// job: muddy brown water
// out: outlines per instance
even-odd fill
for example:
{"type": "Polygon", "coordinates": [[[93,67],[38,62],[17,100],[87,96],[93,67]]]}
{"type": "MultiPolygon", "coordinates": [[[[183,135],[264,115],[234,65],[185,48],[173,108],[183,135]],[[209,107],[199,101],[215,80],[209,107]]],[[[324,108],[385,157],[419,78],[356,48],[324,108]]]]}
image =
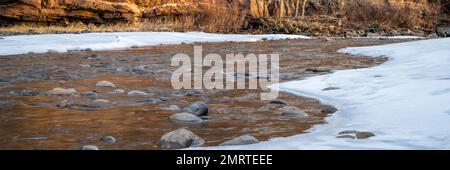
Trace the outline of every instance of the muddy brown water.
{"type": "MultiPolygon", "coordinates": [[[[112,51],[53,53],[0,56],[0,149],[77,149],[86,144],[96,145],[101,149],[161,149],[160,137],[164,134],[182,127],[186,127],[206,141],[205,146],[213,146],[243,134],[250,134],[263,141],[276,137],[285,137],[304,133],[313,125],[324,123],[324,118],[330,114],[329,107],[314,99],[294,95],[287,93],[281,93],[279,98],[303,110],[310,115],[306,118],[294,117],[280,115],[279,110],[267,101],[259,100],[260,90],[174,90],[170,83],[171,74],[177,68],[169,66],[172,55],[182,52],[192,56],[193,49],[192,45],[167,45],[112,51]],[[196,101],[203,101],[209,105],[209,117],[206,123],[197,125],[176,123],[169,120],[169,116],[180,111],[169,109],[175,106],[182,108],[196,101]],[[56,87],[75,88],[79,95],[71,96],[47,96],[46,92],[56,87]],[[105,99],[111,101],[109,104],[95,105],[86,104],[57,107],[63,101],[75,101],[79,103],[91,103],[95,99],[105,99]],[[137,90],[147,92],[149,96],[132,96],[110,93],[115,89],[122,89],[126,91],[137,90]],[[102,80],[112,81],[117,88],[96,87],[95,83],[102,80]],[[112,135],[117,139],[117,143],[111,144],[101,140],[102,136],[112,135]],[[80,92],[94,91],[99,95],[95,97],[81,96],[80,92]],[[148,98],[161,98],[162,102],[152,103],[139,101],[148,98]],[[115,70],[119,67],[129,68],[120,70],[115,70]]],[[[334,41],[312,40],[286,40],[244,43],[214,43],[194,44],[203,46],[203,54],[216,53],[222,56],[229,53],[252,53],[259,54],[280,53],[280,81],[296,80],[327,73],[307,71],[307,68],[322,66],[337,70],[369,67],[384,62],[386,58],[372,58],[335,53],[340,48],[351,46],[360,46],[391,43],[407,40],[349,39],[339,39],[334,41]]]]}

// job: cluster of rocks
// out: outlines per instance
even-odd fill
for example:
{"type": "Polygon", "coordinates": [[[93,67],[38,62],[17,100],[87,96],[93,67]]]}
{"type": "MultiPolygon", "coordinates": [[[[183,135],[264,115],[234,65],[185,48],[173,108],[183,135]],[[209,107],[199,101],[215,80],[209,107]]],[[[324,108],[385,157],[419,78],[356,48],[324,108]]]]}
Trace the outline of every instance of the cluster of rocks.
{"type": "MultiPolygon", "coordinates": [[[[170,132],[164,135],[160,139],[161,143],[163,141],[162,148],[167,149],[178,149],[190,147],[199,146],[205,143],[203,139],[185,128],[181,128],[170,132]]],[[[202,123],[205,121],[202,119],[208,115],[208,105],[203,102],[195,102],[182,109],[182,112],[173,115],[168,118],[175,123],[202,123]]],[[[252,136],[246,135],[226,142],[222,145],[243,144],[249,144],[258,142],[258,140],[252,136]]],[[[80,148],[83,150],[99,150],[98,146],[92,145],[86,145],[80,148]]],[[[115,87],[112,83],[103,81],[99,82],[96,86],[107,87],[115,87]]],[[[111,136],[106,136],[101,139],[104,141],[112,144],[116,142],[115,138],[111,136]]],[[[146,102],[158,102],[162,100],[155,98],[150,98],[141,101],[146,102]]],[[[171,105],[172,110],[180,110],[177,106],[171,105]]]]}
{"type": "MultiPolygon", "coordinates": [[[[163,148],[166,149],[180,149],[184,148],[200,146],[204,144],[205,142],[202,138],[190,131],[185,128],[182,128],[175,130],[168,133],[162,136],[160,140],[163,142],[163,148]]],[[[223,142],[220,146],[236,145],[243,145],[254,144],[259,142],[259,140],[254,137],[250,135],[244,135],[237,137],[227,141],[223,142]]]]}
{"type": "MultiPolygon", "coordinates": [[[[104,99],[99,99],[99,94],[95,91],[89,91],[78,93],[77,89],[71,88],[66,88],[68,89],[57,87],[47,92],[46,95],[51,96],[73,96],[77,95],[86,96],[92,100],[63,100],[55,106],[60,107],[70,107],[93,108],[98,108],[108,106],[114,103],[104,99]]],[[[103,80],[96,83],[96,87],[105,88],[116,88],[116,86],[113,82],[103,80]]],[[[132,90],[127,93],[128,96],[143,96],[150,95],[145,92],[137,90],[132,90]]],[[[36,95],[37,92],[29,91],[23,91],[21,92],[11,92],[12,95],[18,95],[22,96],[29,95],[36,95]]],[[[157,98],[148,98],[143,100],[138,100],[138,102],[158,103],[162,101],[161,99],[157,98]]],[[[107,94],[120,94],[125,93],[125,90],[121,89],[115,89],[107,94]]]]}
{"type": "MultiPolygon", "coordinates": [[[[185,128],[181,128],[176,130],[175,130],[164,135],[160,139],[163,143],[163,148],[168,149],[177,149],[191,147],[199,146],[205,143],[203,139],[185,128]]],[[[204,121],[203,119],[207,117],[208,113],[208,105],[203,102],[195,102],[182,109],[182,112],[174,114],[175,115],[170,116],[170,120],[176,123],[203,123],[204,121]]],[[[256,138],[250,135],[243,135],[230,140],[220,144],[221,146],[230,145],[243,145],[256,143],[260,142],[256,138]]]]}
{"type": "Polygon", "coordinates": [[[178,113],[175,114],[169,117],[169,119],[175,122],[182,123],[202,123],[205,121],[201,118],[205,118],[207,116],[208,112],[208,105],[203,102],[195,102],[191,104],[183,109],[182,108],[182,112],[178,113]]]}
{"type": "MultiPolygon", "coordinates": [[[[200,146],[206,142],[203,139],[185,128],[181,128],[163,135],[160,140],[163,142],[163,148],[168,149],[177,149],[191,147],[200,146]]],[[[204,123],[208,115],[208,104],[201,102],[195,102],[182,109],[182,112],[173,114],[169,119],[176,123],[204,123]]],[[[289,105],[289,103],[285,101],[280,99],[276,99],[269,102],[263,109],[271,110],[275,109],[277,113],[284,116],[305,117],[309,116],[305,111],[295,106],[289,105]]],[[[242,135],[221,143],[220,146],[235,145],[244,145],[257,143],[260,141],[253,136],[249,135],[242,135]]],[[[330,108],[325,108],[326,112],[335,112],[336,110],[334,107],[330,106],[330,108]]]]}
{"type": "MultiPolygon", "coordinates": [[[[58,87],[50,90],[46,93],[49,96],[69,96],[78,95],[90,97],[93,100],[64,100],[56,105],[59,107],[70,107],[93,108],[97,108],[111,105],[113,103],[104,99],[98,99],[99,94],[95,91],[78,92],[75,88],[62,88],[58,87]]],[[[175,105],[170,105],[167,109],[178,112],[169,117],[169,120],[175,123],[184,124],[200,124],[205,123],[208,119],[208,104],[198,101],[190,104],[182,109],[175,105]]],[[[205,142],[202,138],[185,128],[180,128],[164,135],[159,139],[163,143],[162,148],[169,149],[176,149],[199,146],[203,145],[205,142]]],[[[264,106],[261,109],[269,111],[274,111],[278,114],[283,116],[298,117],[308,117],[309,115],[302,109],[292,105],[285,101],[280,99],[276,99],[269,102],[264,106]]],[[[115,84],[109,81],[98,81],[94,86],[101,88],[109,88],[113,89],[111,93],[119,94],[120,93],[125,93],[129,96],[142,96],[149,95],[145,92],[134,90],[130,91],[127,93],[122,89],[117,89],[115,84]]],[[[244,145],[257,143],[260,141],[252,135],[242,135],[221,143],[220,146],[235,145],[244,145]]],[[[137,102],[159,103],[164,100],[161,98],[148,98],[137,100],[137,102]]],[[[112,144],[116,143],[116,139],[112,136],[105,136],[100,140],[112,144]]],[[[86,145],[81,147],[82,150],[100,150],[96,145],[86,145]]],[[[363,138],[366,134],[363,132],[354,132],[355,138],[363,138]]],[[[21,91],[20,95],[35,95],[35,93],[31,91],[21,91]]],[[[323,109],[331,113],[336,111],[335,107],[331,107],[323,109]]],[[[351,134],[343,133],[343,137],[347,137],[351,134]]],[[[324,70],[319,68],[314,70],[324,70]]],[[[14,94],[19,94],[19,92],[14,92],[14,94]]]]}

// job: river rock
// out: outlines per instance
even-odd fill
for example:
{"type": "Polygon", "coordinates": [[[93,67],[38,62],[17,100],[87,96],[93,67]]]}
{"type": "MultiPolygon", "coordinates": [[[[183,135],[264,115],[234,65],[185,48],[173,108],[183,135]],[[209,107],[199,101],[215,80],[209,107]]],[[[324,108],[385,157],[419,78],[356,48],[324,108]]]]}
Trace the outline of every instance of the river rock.
{"type": "Polygon", "coordinates": [[[181,109],[177,106],[175,105],[171,105],[166,109],[168,110],[177,111],[181,109]]]}
{"type": "Polygon", "coordinates": [[[306,68],[306,71],[315,72],[315,73],[324,72],[332,72],[332,69],[328,67],[314,67],[312,68],[306,68]]]}
{"type": "Polygon", "coordinates": [[[117,67],[115,71],[118,72],[123,72],[121,73],[125,72],[129,72],[131,70],[129,68],[125,67],[117,67]]]}
{"type": "Polygon", "coordinates": [[[93,145],[85,145],[83,146],[82,146],[81,150],[99,150],[99,148],[97,146],[93,145]]]}
{"type": "Polygon", "coordinates": [[[374,136],[376,135],[370,132],[357,132],[356,134],[356,138],[359,139],[364,139],[369,138],[374,136]]]}
{"type": "Polygon", "coordinates": [[[326,91],[327,91],[341,89],[338,87],[328,87],[321,90],[326,91]]]}
{"type": "Polygon", "coordinates": [[[163,101],[159,98],[146,98],[148,99],[138,100],[138,102],[155,103],[159,103],[163,101]]]}
{"type": "Polygon", "coordinates": [[[98,94],[92,91],[87,91],[89,92],[84,92],[80,94],[83,96],[97,96],[98,94]]]}
{"type": "Polygon", "coordinates": [[[149,95],[146,93],[138,90],[135,90],[128,92],[128,95],[131,96],[140,96],[149,95]]]}
{"type": "Polygon", "coordinates": [[[171,116],[170,117],[169,119],[176,122],[193,123],[202,123],[203,121],[202,119],[190,113],[187,113],[183,112],[181,113],[177,113],[171,116]]]}
{"type": "Polygon", "coordinates": [[[116,89],[112,92],[118,94],[125,93],[125,90],[121,89],[116,89]]]}
{"type": "Polygon", "coordinates": [[[103,99],[97,99],[92,101],[95,102],[106,103],[110,103],[110,101],[103,99]]]}
{"type": "Polygon", "coordinates": [[[297,107],[293,106],[287,106],[283,107],[279,109],[281,113],[281,115],[288,116],[292,116],[305,117],[309,116],[305,111],[297,107]]]}
{"type": "Polygon", "coordinates": [[[178,149],[185,148],[193,146],[199,146],[203,144],[204,140],[200,137],[196,135],[192,132],[184,128],[181,128],[174,131],[168,133],[162,136],[160,140],[163,142],[163,148],[170,149],[178,149]]]}
{"type": "Polygon", "coordinates": [[[82,68],[89,68],[91,66],[88,64],[80,64],[78,65],[82,68]]]}
{"type": "Polygon", "coordinates": [[[325,105],[321,111],[323,113],[330,114],[335,112],[338,110],[334,107],[329,105],[325,105]]]}
{"type": "Polygon", "coordinates": [[[64,107],[79,108],[77,107],[86,108],[97,108],[109,106],[110,102],[106,100],[102,99],[99,99],[95,100],[79,100],[69,101],[65,100],[55,106],[60,107],[64,107]]]}
{"type": "Polygon", "coordinates": [[[196,116],[206,116],[208,113],[208,105],[203,102],[195,102],[191,104],[183,109],[184,112],[190,113],[196,116]]]}
{"type": "Polygon", "coordinates": [[[72,88],[68,89],[60,88],[55,88],[47,92],[47,95],[73,95],[77,93],[77,91],[76,90],[72,88]]]}
{"type": "Polygon", "coordinates": [[[4,108],[8,106],[9,106],[9,102],[7,101],[0,101],[0,108],[4,108]]]}
{"type": "Polygon", "coordinates": [[[12,91],[9,93],[13,96],[35,96],[39,95],[39,92],[27,90],[24,90],[20,91],[12,91]]]}
{"type": "Polygon", "coordinates": [[[365,139],[375,136],[376,135],[370,132],[361,131],[351,130],[347,130],[345,131],[339,132],[337,138],[342,138],[365,139]]]}
{"type": "Polygon", "coordinates": [[[219,145],[222,145],[220,146],[235,145],[245,145],[259,143],[259,140],[254,137],[250,135],[243,135],[238,137],[237,137],[233,139],[227,141],[219,145]]]}
{"type": "Polygon", "coordinates": [[[112,144],[115,143],[116,143],[116,139],[112,136],[106,136],[101,139],[104,141],[112,144]]]}
{"type": "Polygon", "coordinates": [[[96,83],[96,86],[99,87],[116,87],[112,82],[106,81],[100,81],[96,83]]]}
{"type": "Polygon", "coordinates": [[[285,101],[280,99],[276,99],[269,102],[272,104],[286,105],[290,105],[285,101]]]}
{"type": "Polygon", "coordinates": [[[345,138],[352,139],[356,139],[356,136],[352,135],[340,135],[335,138],[345,138]]]}

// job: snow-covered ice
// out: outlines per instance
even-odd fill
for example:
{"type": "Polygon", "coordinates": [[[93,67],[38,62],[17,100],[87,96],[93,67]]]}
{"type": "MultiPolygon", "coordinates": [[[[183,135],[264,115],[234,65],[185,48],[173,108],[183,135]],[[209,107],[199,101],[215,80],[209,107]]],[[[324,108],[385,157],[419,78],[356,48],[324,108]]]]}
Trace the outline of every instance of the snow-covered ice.
{"type": "Polygon", "coordinates": [[[320,99],[324,102],[335,105],[340,111],[327,118],[327,124],[317,125],[310,129],[309,133],[283,138],[277,138],[257,144],[238,146],[202,148],[203,149],[450,149],[450,38],[443,39],[425,40],[404,43],[376,46],[347,48],[339,50],[339,52],[368,56],[387,56],[391,60],[381,65],[370,68],[338,71],[332,74],[314,77],[304,80],[287,82],[280,84],[281,90],[291,92],[296,94],[320,99]],[[371,131],[377,136],[367,139],[354,139],[336,138],[337,134],[345,130],[371,131]],[[327,87],[339,87],[339,90],[322,91],[327,87]]]}
{"type": "Polygon", "coordinates": [[[125,49],[135,46],[144,46],[166,44],[174,44],[200,42],[223,42],[227,41],[244,42],[251,42],[263,39],[295,39],[299,38],[308,39],[309,37],[298,35],[274,34],[259,35],[239,34],[215,34],[199,32],[189,32],[185,33],[175,32],[116,32],[112,33],[94,33],[72,34],[53,34],[31,35],[26,35],[8,36],[3,39],[0,39],[0,55],[5,55],[24,54],[30,52],[39,53],[43,53],[51,51],[60,52],[66,52],[72,50],[86,50],[84,49],[99,50],[125,49]]]}

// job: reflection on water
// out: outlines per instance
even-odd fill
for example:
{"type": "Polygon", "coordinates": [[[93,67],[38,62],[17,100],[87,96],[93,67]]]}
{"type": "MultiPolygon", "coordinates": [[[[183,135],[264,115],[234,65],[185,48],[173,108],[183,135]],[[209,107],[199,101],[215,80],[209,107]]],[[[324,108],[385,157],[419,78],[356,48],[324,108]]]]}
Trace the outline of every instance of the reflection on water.
{"type": "MultiPolygon", "coordinates": [[[[4,89],[2,91],[20,91],[19,87],[24,86],[39,92],[39,96],[26,96],[2,97],[1,101],[9,101],[8,106],[2,108],[0,122],[0,149],[77,149],[84,144],[94,144],[103,149],[159,149],[159,138],[164,134],[181,127],[186,127],[206,140],[206,145],[217,145],[228,139],[244,134],[251,134],[261,140],[266,140],[272,137],[281,136],[288,136],[300,133],[314,123],[320,122],[323,115],[319,112],[314,113],[317,117],[302,119],[282,116],[270,111],[258,111],[266,102],[258,100],[259,91],[250,91],[246,90],[215,92],[210,91],[198,92],[197,96],[183,95],[166,87],[156,86],[151,87],[145,80],[137,80],[130,76],[119,76],[121,81],[113,81],[122,89],[134,89],[135,87],[127,85],[137,83],[154,89],[159,88],[159,92],[152,93],[148,96],[128,96],[124,94],[108,94],[113,90],[108,88],[97,88],[92,86],[93,82],[105,79],[110,80],[115,79],[106,75],[97,79],[69,82],[64,83],[77,87],[78,92],[89,91],[97,91],[99,98],[110,100],[111,104],[99,106],[98,108],[78,107],[68,107],[60,108],[55,105],[65,100],[74,101],[93,101],[87,96],[44,96],[45,91],[61,85],[46,83],[41,84],[36,82],[4,89]],[[172,104],[182,108],[190,103],[198,100],[208,102],[210,109],[210,117],[206,123],[199,125],[178,124],[169,121],[168,117],[177,112],[169,109],[172,104]],[[157,103],[148,103],[136,102],[146,98],[164,96],[164,101],[157,103]],[[117,143],[111,144],[104,142],[101,137],[111,135],[117,139],[117,143]]],[[[282,94],[283,98],[292,103],[307,108],[318,107],[319,103],[310,99],[299,98],[286,94],[282,94]]]]}

